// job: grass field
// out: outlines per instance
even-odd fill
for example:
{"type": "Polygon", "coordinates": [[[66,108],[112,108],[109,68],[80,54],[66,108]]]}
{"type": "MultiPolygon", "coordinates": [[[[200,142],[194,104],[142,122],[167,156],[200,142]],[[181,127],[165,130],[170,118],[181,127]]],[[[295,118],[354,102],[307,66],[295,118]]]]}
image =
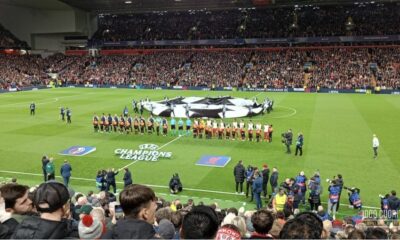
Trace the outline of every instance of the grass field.
{"type": "MultiPolygon", "coordinates": [[[[245,201],[245,197],[234,194],[233,167],[241,158],[246,166],[250,164],[260,167],[266,162],[270,167],[276,166],[280,172],[279,183],[287,177],[294,177],[303,169],[308,177],[318,168],[323,179],[342,173],[346,186],[355,186],[360,188],[364,205],[378,207],[379,201],[378,194],[388,192],[396,187],[400,179],[400,150],[399,146],[400,132],[400,96],[388,95],[316,94],[290,93],[225,92],[107,89],[50,89],[46,90],[0,94],[0,177],[17,177],[21,183],[34,184],[41,182],[41,157],[45,154],[54,157],[57,171],[65,158],[69,160],[73,169],[73,176],[81,179],[72,179],[72,186],[81,191],[95,190],[94,180],[97,170],[111,167],[120,168],[132,162],[120,159],[113,154],[116,148],[138,149],[139,144],[152,143],[161,146],[168,143],[162,150],[172,152],[174,156],[170,160],[161,159],[157,162],[138,161],[129,167],[133,174],[134,182],[152,185],[158,194],[164,195],[168,193],[166,186],[172,174],[176,172],[180,174],[185,189],[182,198],[189,197],[218,199],[235,206],[245,201]],[[125,105],[131,109],[131,100],[148,97],[153,100],[160,100],[167,96],[218,96],[227,94],[234,96],[251,98],[257,95],[258,99],[271,98],[275,100],[275,108],[272,114],[254,117],[253,121],[268,122],[274,124],[274,141],[270,143],[243,142],[239,141],[193,139],[192,137],[166,137],[94,133],[91,121],[93,113],[121,113],[125,105]],[[285,149],[280,140],[280,134],[291,127],[296,135],[301,131],[305,136],[304,155],[300,157],[285,154],[285,149]],[[221,169],[194,165],[202,155],[226,155],[232,158],[229,164],[221,169]],[[97,151],[83,157],[65,157],[57,154],[73,145],[95,146],[97,151]],[[72,108],[72,124],[68,125],[59,119],[59,110],[61,106],[72,108]],[[378,134],[381,144],[377,161],[372,158],[372,133],[378,134]],[[37,104],[36,117],[29,116],[29,104],[33,101],[37,104]]],[[[327,184],[324,180],[322,201],[327,201],[327,184]]],[[[123,174],[119,173],[117,180],[122,181],[123,174]]]]}

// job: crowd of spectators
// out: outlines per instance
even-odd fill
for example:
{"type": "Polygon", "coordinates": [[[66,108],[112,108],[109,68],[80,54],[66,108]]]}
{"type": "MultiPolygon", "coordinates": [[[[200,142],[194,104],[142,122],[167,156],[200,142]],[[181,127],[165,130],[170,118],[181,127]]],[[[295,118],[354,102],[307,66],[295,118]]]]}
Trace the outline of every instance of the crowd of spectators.
{"type": "MultiPolygon", "coordinates": [[[[119,194],[103,191],[96,193],[91,191],[86,194],[78,193],[58,182],[51,180],[31,188],[14,182],[0,185],[0,237],[4,239],[61,239],[65,238],[82,239],[152,239],[156,238],[167,239],[308,239],[398,239],[400,227],[397,219],[389,219],[379,215],[364,215],[361,211],[343,219],[333,220],[322,205],[315,211],[293,211],[290,204],[286,203],[283,210],[278,209],[273,203],[257,210],[247,209],[243,207],[220,208],[218,203],[205,204],[201,202],[194,202],[191,198],[186,202],[181,202],[179,198],[168,201],[156,196],[153,190],[146,186],[135,184],[128,185],[119,194]]],[[[394,194],[391,199],[399,201],[394,194]]]]}
{"type": "Polygon", "coordinates": [[[353,89],[379,86],[383,89],[400,89],[400,49],[396,47],[390,48],[338,48],[316,49],[285,49],[273,51],[235,49],[219,51],[157,51],[148,54],[124,56],[99,56],[101,57],[55,55],[44,59],[35,55],[0,55],[0,84],[3,89],[13,86],[21,87],[33,85],[48,84],[51,79],[48,73],[58,73],[57,79],[68,84],[93,84],[101,86],[119,85],[173,86],[196,86],[213,88],[220,87],[266,88],[302,88],[306,86],[311,88],[353,89]]]}
{"type": "Polygon", "coordinates": [[[21,41],[16,37],[8,30],[2,25],[0,23],[0,49],[17,48],[21,48],[25,49],[29,47],[28,46],[26,42],[21,41]]]}
{"type": "Polygon", "coordinates": [[[249,9],[210,11],[206,10],[175,12],[159,12],[136,14],[115,15],[111,14],[99,16],[99,28],[91,39],[116,42],[126,40],[179,40],[212,39],[253,38],[309,37],[324,36],[387,35],[400,33],[398,25],[400,21],[400,5],[395,3],[361,3],[356,5],[334,6],[315,6],[283,8],[249,9]]]}

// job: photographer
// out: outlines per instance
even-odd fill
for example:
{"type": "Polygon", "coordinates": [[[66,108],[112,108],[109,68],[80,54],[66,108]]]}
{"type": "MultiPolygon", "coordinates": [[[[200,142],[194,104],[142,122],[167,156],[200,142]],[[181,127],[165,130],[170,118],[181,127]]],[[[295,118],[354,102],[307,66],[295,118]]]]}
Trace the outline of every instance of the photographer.
{"type": "Polygon", "coordinates": [[[338,174],[336,179],[338,186],[339,184],[340,190],[339,194],[338,203],[336,208],[336,212],[340,211],[339,210],[340,204],[340,200],[342,191],[344,184],[343,178],[341,174],[338,174]]]}
{"type": "Polygon", "coordinates": [[[284,143],[286,147],[287,151],[285,152],[288,154],[292,153],[291,152],[290,146],[292,145],[293,134],[291,129],[290,128],[287,132],[282,134],[282,143],[284,143]]]}
{"type": "Polygon", "coordinates": [[[170,190],[172,194],[177,194],[177,193],[182,191],[183,187],[182,189],[182,184],[180,180],[179,176],[176,172],[172,177],[169,183],[170,190]]]}
{"type": "Polygon", "coordinates": [[[362,208],[362,204],[361,199],[359,193],[360,193],[360,189],[358,188],[353,187],[353,188],[344,187],[348,192],[349,200],[351,207],[355,209],[360,209],[362,208]]]}
{"type": "Polygon", "coordinates": [[[388,215],[389,209],[389,201],[388,199],[390,195],[388,194],[384,195],[386,196],[380,195],[379,196],[381,200],[380,203],[381,203],[381,207],[382,215],[386,217],[390,216],[388,215]]]}
{"type": "Polygon", "coordinates": [[[311,211],[317,211],[319,206],[321,205],[320,195],[322,190],[322,189],[319,182],[317,181],[315,177],[312,177],[309,182],[308,187],[310,191],[310,194],[308,199],[310,206],[311,211]]]}
{"type": "Polygon", "coordinates": [[[327,182],[330,182],[330,185],[328,189],[329,194],[328,207],[328,214],[334,217],[332,218],[335,219],[336,210],[336,206],[338,203],[339,196],[340,190],[340,186],[338,185],[336,180],[332,180],[327,179],[327,182]]]}

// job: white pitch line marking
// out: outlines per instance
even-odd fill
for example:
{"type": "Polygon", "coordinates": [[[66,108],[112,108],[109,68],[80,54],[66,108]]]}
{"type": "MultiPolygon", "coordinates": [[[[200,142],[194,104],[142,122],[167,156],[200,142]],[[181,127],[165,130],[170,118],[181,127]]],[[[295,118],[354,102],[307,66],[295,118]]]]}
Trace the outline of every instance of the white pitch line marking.
{"type": "MultiPolygon", "coordinates": [[[[226,195],[233,195],[240,196],[233,192],[216,191],[212,190],[198,189],[190,188],[186,188],[184,189],[190,191],[199,192],[214,193],[226,195]]],[[[0,173],[7,173],[23,175],[35,176],[39,176],[43,177],[43,174],[29,173],[12,171],[0,170],[0,173]]],[[[71,179],[76,180],[95,182],[95,179],[82,178],[76,177],[71,177],[71,179]]],[[[145,184],[143,184],[150,187],[167,189],[170,187],[166,186],[146,184],[145,184]]],[[[363,206],[363,208],[372,209],[379,209],[381,208],[369,206],[363,206]]],[[[342,206],[348,206],[350,205],[344,204],[339,204],[342,206]]],[[[115,183],[123,184],[123,182],[118,181],[115,183]]],[[[56,176],[56,178],[62,179],[62,177],[60,176],[56,176]]],[[[178,196],[180,195],[175,195],[178,196]]],[[[326,202],[321,202],[324,203],[326,202]]]]}

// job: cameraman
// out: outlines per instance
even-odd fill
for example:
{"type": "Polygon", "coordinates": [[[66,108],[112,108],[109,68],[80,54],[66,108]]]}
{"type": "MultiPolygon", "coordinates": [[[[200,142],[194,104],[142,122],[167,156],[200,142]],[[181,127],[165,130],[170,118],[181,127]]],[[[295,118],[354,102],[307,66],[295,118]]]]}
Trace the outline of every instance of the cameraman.
{"type": "Polygon", "coordinates": [[[291,129],[290,128],[287,132],[282,134],[282,143],[284,143],[287,149],[286,153],[288,154],[292,153],[291,152],[290,146],[292,145],[293,134],[291,129]]]}
{"type": "Polygon", "coordinates": [[[381,207],[382,215],[386,217],[387,219],[389,215],[389,213],[388,215],[389,209],[389,200],[387,199],[391,196],[388,194],[384,195],[386,196],[380,195],[379,196],[381,200],[381,207]]]}
{"type": "Polygon", "coordinates": [[[360,209],[362,208],[362,204],[361,199],[359,193],[360,193],[360,189],[358,188],[351,188],[343,187],[348,190],[349,201],[352,208],[356,209],[360,209]]]}
{"type": "Polygon", "coordinates": [[[177,194],[177,193],[182,191],[182,183],[181,183],[179,175],[176,172],[172,177],[169,183],[169,187],[172,194],[177,194]]]}
{"type": "Polygon", "coordinates": [[[338,185],[336,180],[332,180],[332,181],[328,179],[327,181],[330,182],[330,185],[328,189],[329,194],[328,207],[328,214],[334,217],[333,218],[335,221],[336,207],[338,203],[338,202],[340,190],[340,186],[338,185]]]}

